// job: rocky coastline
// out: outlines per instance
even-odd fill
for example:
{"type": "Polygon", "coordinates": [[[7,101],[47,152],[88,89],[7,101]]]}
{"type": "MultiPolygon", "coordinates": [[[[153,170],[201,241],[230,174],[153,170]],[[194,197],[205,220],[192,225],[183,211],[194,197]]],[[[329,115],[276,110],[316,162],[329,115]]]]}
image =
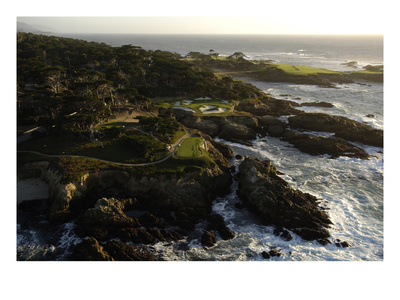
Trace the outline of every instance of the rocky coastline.
{"type": "Polygon", "coordinates": [[[300,75],[292,75],[278,68],[271,67],[267,68],[263,71],[240,73],[237,75],[249,77],[253,79],[262,81],[267,82],[281,82],[301,84],[307,84],[316,85],[324,87],[332,88],[336,87],[336,84],[350,83],[354,83],[358,80],[365,81],[379,82],[383,82],[383,73],[365,73],[361,72],[339,73],[330,74],[328,73],[317,73],[299,76],[300,75]]]}
{"type": "MultiPolygon", "coordinates": [[[[238,180],[239,187],[237,192],[242,202],[238,205],[246,208],[259,218],[261,223],[275,227],[274,234],[289,241],[294,233],[305,240],[318,242],[323,245],[333,243],[340,247],[351,246],[346,242],[331,240],[329,229],[332,223],[326,210],[321,204],[322,199],[318,199],[312,195],[293,189],[280,177],[280,173],[271,162],[245,156],[236,175],[229,164],[235,153],[225,144],[213,139],[218,137],[224,140],[248,144],[259,136],[270,136],[278,138],[306,153],[313,155],[328,155],[332,158],[344,156],[366,159],[370,157],[365,151],[350,142],[357,142],[383,148],[383,131],[344,117],[318,113],[305,113],[299,109],[300,105],[294,102],[266,97],[261,99],[239,102],[234,106],[235,116],[199,116],[183,111],[176,112],[176,119],[187,127],[200,134],[204,141],[204,147],[217,165],[201,170],[193,170],[180,174],[170,174],[156,173],[144,176],[136,176],[122,169],[104,170],[85,174],[75,181],[65,183],[59,169],[47,161],[27,163],[18,169],[18,178],[40,178],[49,185],[48,212],[48,219],[51,225],[72,221],[77,223],[75,232],[83,241],[75,245],[67,259],[72,260],[102,260],[106,261],[129,260],[159,260],[160,258],[149,252],[144,251],[139,245],[152,245],[158,242],[177,243],[183,250],[187,245],[186,238],[192,234],[197,223],[202,221],[208,224],[201,236],[196,236],[205,248],[214,246],[221,239],[235,239],[235,234],[226,225],[222,217],[211,213],[211,206],[214,199],[230,192],[232,180],[238,180]],[[328,134],[315,136],[309,131],[318,131],[328,134]],[[280,116],[289,116],[286,123],[280,116]]],[[[281,255],[277,249],[260,253],[265,259],[281,255]]],[[[307,104],[329,106],[323,103],[307,104]]]]}
{"type": "MultiPolygon", "coordinates": [[[[292,101],[273,99],[275,98],[266,97],[261,100],[255,100],[247,102],[241,102],[235,106],[235,111],[244,115],[238,116],[196,116],[191,113],[181,112],[177,117],[185,126],[199,130],[213,137],[218,137],[229,141],[249,144],[259,136],[272,136],[288,142],[294,147],[306,153],[313,155],[328,155],[332,158],[344,156],[367,159],[371,156],[361,148],[350,142],[357,142],[377,147],[383,147],[383,130],[374,129],[370,126],[342,116],[338,116],[321,113],[306,113],[298,109],[300,105],[292,101]],[[287,123],[281,120],[280,116],[290,116],[287,123]],[[311,131],[325,133],[319,136],[308,132],[311,131]]],[[[311,107],[314,103],[307,103],[311,107]]],[[[315,103],[319,107],[321,103],[315,103]]]]}

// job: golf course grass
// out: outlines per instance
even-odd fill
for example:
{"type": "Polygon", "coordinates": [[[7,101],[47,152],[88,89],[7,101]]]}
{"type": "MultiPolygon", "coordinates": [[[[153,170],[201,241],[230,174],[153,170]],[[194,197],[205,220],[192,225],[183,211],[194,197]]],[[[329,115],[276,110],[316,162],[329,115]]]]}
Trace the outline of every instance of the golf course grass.
{"type": "Polygon", "coordinates": [[[179,148],[176,152],[175,155],[176,157],[187,158],[197,158],[201,156],[202,156],[202,151],[200,148],[200,146],[203,142],[202,138],[198,137],[191,137],[184,140],[179,148]]]}

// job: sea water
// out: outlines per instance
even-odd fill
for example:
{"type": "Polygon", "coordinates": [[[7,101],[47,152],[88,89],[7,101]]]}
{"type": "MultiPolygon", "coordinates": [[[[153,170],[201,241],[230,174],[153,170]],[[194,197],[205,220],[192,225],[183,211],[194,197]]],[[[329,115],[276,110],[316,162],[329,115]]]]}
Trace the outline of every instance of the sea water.
{"type": "MultiPolygon", "coordinates": [[[[268,136],[255,139],[252,147],[221,140],[230,146],[236,154],[246,155],[270,160],[283,173],[282,177],[294,188],[311,194],[321,199],[322,205],[327,208],[333,224],[329,231],[333,240],[347,241],[352,247],[342,248],[332,244],[324,246],[314,241],[305,241],[292,232],[292,241],[286,241],[273,234],[274,227],[261,225],[252,213],[245,208],[239,209],[234,205],[240,201],[236,194],[238,182],[234,181],[230,195],[215,199],[212,208],[213,212],[222,215],[226,224],[235,234],[235,238],[225,241],[220,239],[214,247],[206,249],[201,245],[199,235],[205,230],[207,223],[201,222],[197,225],[193,239],[188,237],[184,251],[177,243],[159,243],[151,247],[142,246],[160,258],[168,260],[265,260],[260,253],[273,249],[279,249],[282,255],[269,260],[332,261],[384,260],[383,211],[383,181],[384,165],[383,148],[354,143],[373,156],[367,160],[343,157],[331,159],[327,156],[313,156],[303,153],[286,142],[268,136]]],[[[212,49],[224,56],[240,50],[250,58],[263,60],[270,59],[278,63],[296,64],[345,71],[352,69],[342,63],[357,61],[357,70],[368,64],[383,64],[383,50],[382,36],[362,36],[358,37],[338,36],[188,36],[122,35],[73,35],[72,37],[101,42],[115,46],[130,44],[153,50],[161,49],[185,55],[191,51],[207,52],[212,49]]],[[[319,86],[284,83],[268,83],[242,78],[258,87],[273,97],[300,103],[325,101],[333,104],[334,108],[300,107],[307,112],[321,112],[347,117],[383,130],[383,84],[370,82],[338,84],[336,88],[323,88],[319,86]]],[[[29,256],[25,252],[45,252],[48,257],[62,259],[71,245],[79,241],[72,231],[73,224],[69,223],[54,230],[58,239],[50,242],[45,240],[38,229],[24,229],[18,224],[18,247],[21,260],[29,256]]],[[[230,162],[237,168],[241,161],[235,158],[230,162]]]]}

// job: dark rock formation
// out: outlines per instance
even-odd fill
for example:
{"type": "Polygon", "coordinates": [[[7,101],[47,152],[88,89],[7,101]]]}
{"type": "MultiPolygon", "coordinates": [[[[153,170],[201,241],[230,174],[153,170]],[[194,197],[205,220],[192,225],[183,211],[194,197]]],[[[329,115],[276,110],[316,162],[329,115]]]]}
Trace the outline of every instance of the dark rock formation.
{"type": "Polygon", "coordinates": [[[229,140],[235,139],[238,140],[251,140],[256,138],[257,119],[252,117],[230,117],[210,116],[200,117],[192,116],[188,116],[180,121],[186,126],[190,128],[196,129],[213,137],[219,136],[224,139],[229,140]]]}
{"type": "Polygon", "coordinates": [[[307,102],[305,103],[301,103],[301,106],[306,106],[319,107],[323,107],[330,108],[334,107],[334,105],[330,103],[326,102],[307,102]]]}
{"type": "Polygon", "coordinates": [[[384,77],[383,72],[372,73],[362,73],[354,72],[345,76],[353,80],[361,80],[377,82],[383,82],[384,77]]]}
{"type": "Polygon", "coordinates": [[[267,225],[274,225],[280,228],[287,228],[307,240],[316,240],[322,244],[329,243],[328,238],[330,235],[326,228],[332,224],[327,213],[320,208],[318,199],[311,195],[291,188],[288,183],[278,176],[276,168],[268,161],[261,161],[257,159],[246,157],[239,167],[239,195],[248,208],[258,215],[263,223],[267,225]]]}
{"type": "Polygon", "coordinates": [[[78,235],[84,237],[91,236],[98,240],[105,241],[112,238],[119,238],[125,242],[130,242],[138,244],[153,244],[159,241],[174,241],[184,238],[176,232],[170,232],[163,229],[154,229],[153,227],[161,228],[164,227],[159,218],[150,213],[146,213],[138,219],[129,217],[124,213],[125,203],[130,201],[120,201],[114,198],[101,198],[96,203],[94,207],[87,209],[79,219],[76,231],[78,235]]]}
{"type": "Polygon", "coordinates": [[[265,132],[269,135],[275,137],[281,137],[283,134],[287,126],[287,124],[273,116],[267,115],[266,115],[259,118],[259,125],[263,128],[265,128],[265,132]]]}
{"type": "Polygon", "coordinates": [[[122,242],[118,241],[110,241],[101,246],[95,238],[92,237],[85,239],[80,243],[73,247],[69,260],[76,261],[153,261],[157,260],[157,259],[149,255],[137,252],[135,246],[126,244],[122,242]]]}
{"type": "MultiPolygon", "coordinates": [[[[92,194],[101,195],[110,188],[117,187],[119,192],[129,197],[136,197],[146,210],[150,209],[159,212],[160,216],[169,215],[171,211],[180,211],[190,214],[190,218],[193,222],[207,216],[211,210],[211,203],[216,196],[229,192],[232,178],[228,167],[224,172],[217,166],[200,170],[196,169],[182,173],[164,174],[163,172],[151,174],[146,176],[132,175],[122,170],[107,170],[86,174],[76,181],[67,183],[61,182],[61,175],[50,169],[44,169],[46,180],[49,184],[50,195],[52,201],[49,216],[50,221],[54,223],[64,222],[74,217],[73,206],[81,207],[80,211],[90,207],[86,197],[92,194]]],[[[101,209],[90,213],[102,214],[101,209]]],[[[110,208],[113,213],[117,214],[118,209],[110,208]]]]}
{"type": "Polygon", "coordinates": [[[254,116],[259,116],[270,115],[274,116],[287,115],[292,115],[302,113],[302,111],[295,108],[300,106],[299,104],[293,101],[271,98],[273,97],[265,97],[260,100],[252,100],[248,102],[240,101],[235,107],[235,111],[241,112],[245,112],[249,113],[254,116]]]}
{"type": "Polygon", "coordinates": [[[211,232],[207,231],[205,231],[201,238],[201,242],[203,246],[210,247],[211,247],[217,243],[217,239],[211,232]]]}
{"type": "Polygon", "coordinates": [[[281,237],[283,240],[288,241],[292,240],[292,238],[293,238],[288,230],[281,228],[275,228],[274,231],[274,235],[281,237]]]}
{"type": "Polygon", "coordinates": [[[351,141],[355,141],[378,147],[383,147],[383,131],[375,129],[370,126],[350,119],[342,116],[334,116],[322,113],[304,113],[288,118],[289,126],[293,128],[299,128],[309,130],[327,132],[334,132],[336,136],[351,141]]]}
{"type": "Polygon", "coordinates": [[[327,154],[331,156],[331,158],[336,158],[342,156],[354,157],[364,159],[371,157],[364,150],[342,139],[334,137],[330,137],[314,136],[307,134],[299,134],[295,132],[290,130],[286,130],[281,140],[287,141],[303,152],[313,155],[322,155],[327,154]]]}
{"type": "Polygon", "coordinates": [[[268,251],[263,251],[261,254],[264,259],[270,259],[272,257],[278,257],[282,256],[282,254],[280,250],[281,249],[272,248],[274,249],[272,249],[268,251]]]}
{"type": "Polygon", "coordinates": [[[154,244],[158,241],[156,237],[155,237],[145,229],[141,228],[131,228],[127,227],[129,228],[124,228],[118,229],[112,232],[111,236],[120,238],[122,241],[127,242],[131,242],[135,244],[154,244]]]}
{"type": "Polygon", "coordinates": [[[231,239],[235,237],[235,234],[226,226],[222,216],[221,216],[217,214],[213,215],[209,215],[207,218],[208,223],[207,230],[213,230],[218,232],[222,239],[226,240],[231,239]]]}
{"type": "Polygon", "coordinates": [[[116,261],[154,261],[158,260],[155,257],[136,251],[137,248],[135,246],[131,245],[118,241],[114,240],[115,241],[110,241],[105,244],[104,246],[104,250],[116,261]]]}
{"type": "Polygon", "coordinates": [[[202,134],[202,138],[211,143],[215,149],[217,149],[226,159],[230,159],[233,158],[234,154],[233,150],[228,146],[225,144],[221,142],[218,142],[213,139],[208,135],[204,134],[202,134]]]}
{"type": "Polygon", "coordinates": [[[256,131],[250,128],[245,125],[234,123],[227,123],[223,125],[222,125],[219,133],[218,136],[223,139],[230,140],[234,139],[245,140],[254,140],[256,137],[256,131]]]}
{"type": "Polygon", "coordinates": [[[84,215],[84,219],[86,224],[90,226],[94,224],[99,225],[118,227],[125,227],[138,226],[137,220],[132,219],[134,218],[127,217],[123,210],[124,208],[123,204],[119,200],[112,198],[109,199],[105,198],[100,198],[96,203],[94,207],[87,209],[84,215]]]}
{"type": "Polygon", "coordinates": [[[336,239],[335,241],[335,245],[338,247],[344,248],[351,247],[351,246],[348,242],[339,240],[340,239],[336,239]]]}

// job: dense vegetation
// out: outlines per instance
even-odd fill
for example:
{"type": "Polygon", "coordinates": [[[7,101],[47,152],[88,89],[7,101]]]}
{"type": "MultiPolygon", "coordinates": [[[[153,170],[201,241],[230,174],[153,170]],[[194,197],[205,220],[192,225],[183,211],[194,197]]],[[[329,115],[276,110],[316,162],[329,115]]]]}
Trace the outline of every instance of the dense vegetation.
{"type": "Polygon", "coordinates": [[[85,130],[112,116],[112,108],[121,107],[129,103],[136,109],[150,110],[152,105],[150,98],[160,96],[167,97],[181,96],[196,97],[205,96],[236,100],[249,97],[249,93],[258,94],[258,90],[252,86],[228,77],[219,78],[210,70],[186,60],[178,54],[159,50],[147,51],[138,46],[126,45],[119,47],[112,47],[102,43],[88,42],[74,39],[24,33],[17,33],[17,79],[18,125],[31,124],[39,124],[55,135],[85,130]]]}

